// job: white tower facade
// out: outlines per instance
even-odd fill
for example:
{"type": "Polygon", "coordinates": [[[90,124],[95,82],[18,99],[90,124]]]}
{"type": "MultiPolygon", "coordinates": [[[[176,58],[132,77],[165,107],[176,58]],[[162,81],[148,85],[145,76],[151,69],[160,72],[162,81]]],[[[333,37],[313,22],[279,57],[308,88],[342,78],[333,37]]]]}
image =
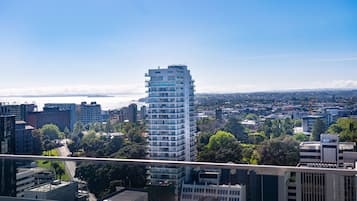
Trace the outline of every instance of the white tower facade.
{"type": "MultiPolygon", "coordinates": [[[[196,130],[194,99],[194,82],[191,77],[190,72],[185,65],[172,65],[165,69],[150,69],[146,75],[149,79],[147,80],[148,96],[147,105],[148,103],[148,118],[147,116],[149,139],[149,155],[150,159],[159,160],[188,161],[194,161],[196,156],[195,138],[196,130]]],[[[189,176],[183,168],[163,167],[151,167],[149,171],[150,183],[156,185],[171,183],[177,185],[181,185],[185,175],[189,176]]]]}

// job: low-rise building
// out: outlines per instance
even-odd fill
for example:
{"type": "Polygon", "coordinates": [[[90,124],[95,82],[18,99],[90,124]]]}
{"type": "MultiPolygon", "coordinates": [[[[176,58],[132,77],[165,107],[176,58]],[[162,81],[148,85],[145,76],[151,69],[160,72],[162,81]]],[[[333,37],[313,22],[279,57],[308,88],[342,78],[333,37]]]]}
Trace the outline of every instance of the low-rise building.
{"type": "Polygon", "coordinates": [[[219,170],[205,170],[198,172],[198,181],[191,183],[185,183],[182,185],[181,196],[181,201],[191,201],[204,200],[227,201],[246,201],[246,189],[245,185],[233,184],[235,185],[227,184],[220,184],[220,176],[221,174],[219,170]]]}
{"type": "Polygon", "coordinates": [[[114,193],[114,195],[112,195],[104,199],[103,201],[148,201],[148,193],[146,192],[138,191],[134,190],[130,190],[123,188],[119,187],[121,188],[117,188],[117,192],[114,193]]]}
{"type": "Polygon", "coordinates": [[[22,197],[26,198],[35,199],[53,200],[62,201],[75,201],[77,197],[78,186],[77,183],[73,182],[66,182],[57,180],[51,183],[45,184],[25,190],[22,197]]]}
{"type": "Polygon", "coordinates": [[[239,185],[226,185],[194,184],[183,184],[182,188],[181,201],[188,201],[207,200],[212,199],[218,201],[227,201],[225,200],[234,201],[244,201],[246,200],[245,195],[245,186],[239,185]]]}
{"type": "Polygon", "coordinates": [[[17,171],[18,171],[16,175],[16,195],[17,197],[21,197],[23,196],[23,192],[27,189],[29,189],[35,186],[35,182],[34,171],[30,169],[28,169],[18,168],[17,171]]]}
{"type": "Polygon", "coordinates": [[[339,142],[339,139],[338,135],[330,134],[322,134],[320,141],[312,141],[302,142],[300,145],[300,166],[309,166],[311,167],[315,166],[322,167],[322,166],[327,167],[344,167],[343,158],[343,152],[351,152],[355,151],[356,143],[352,142],[339,142]]]}
{"type": "MultiPolygon", "coordinates": [[[[331,201],[338,201],[342,200],[349,201],[356,200],[356,180],[354,176],[349,176],[319,173],[310,173],[292,172],[285,178],[288,178],[286,196],[289,201],[314,201],[318,200],[331,201]]],[[[338,135],[326,134],[322,134],[319,141],[302,142],[300,145],[300,160],[299,167],[322,168],[344,168],[351,167],[344,162],[344,152],[350,153],[355,151],[356,144],[352,142],[339,142],[338,135]]]]}

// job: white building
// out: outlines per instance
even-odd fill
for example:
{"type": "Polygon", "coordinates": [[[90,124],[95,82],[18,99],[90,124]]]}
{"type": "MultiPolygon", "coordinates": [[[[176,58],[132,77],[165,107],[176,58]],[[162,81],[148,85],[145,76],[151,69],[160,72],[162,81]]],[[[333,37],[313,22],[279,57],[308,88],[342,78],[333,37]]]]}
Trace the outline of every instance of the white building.
{"type": "Polygon", "coordinates": [[[229,185],[220,184],[220,170],[210,169],[212,170],[204,170],[198,172],[198,179],[197,183],[189,183],[191,184],[186,183],[182,185],[181,196],[181,201],[208,201],[212,200],[217,201],[246,201],[246,189],[245,185],[233,185],[227,184],[229,185]]]}
{"type": "Polygon", "coordinates": [[[335,168],[344,166],[343,159],[343,152],[351,152],[355,151],[356,144],[353,142],[339,142],[339,138],[338,135],[330,134],[321,134],[321,138],[320,141],[312,141],[302,142],[300,145],[300,165],[305,166],[314,167],[335,167],[335,168]]]}
{"type": "MultiPolygon", "coordinates": [[[[295,173],[293,172],[288,176],[289,180],[287,183],[288,188],[287,195],[289,201],[318,201],[322,200],[327,201],[338,201],[342,200],[349,201],[356,201],[356,176],[347,176],[335,174],[315,173],[295,173]]],[[[354,152],[356,144],[352,142],[339,142],[338,135],[328,134],[322,134],[319,141],[302,142],[300,145],[300,161],[299,166],[304,167],[329,168],[347,168],[346,163],[344,163],[343,152],[354,152]]]]}
{"type": "MultiPolygon", "coordinates": [[[[148,96],[147,105],[148,103],[148,117],[147,117],[149,137],[149,155],[150,159],[163,160],[190,161],[194,161],[196,156],[195,141],[196,125],[195,120],[194,97],[194,82],[187,67],[183,65],[174,65],[164,69],[150,69],[146,75],[149,79],[147,80],[148,96]]],[[[165,183],[177,184],[180,185],[183,181],[185,173],[184,168],[150,167],[149,174],[150,183],[154,185],[159,185],[165,183]]]]}
{"type": "Polygon", "coordinates": [[[44,183],[48,183],[52,181],[53,181],[54,177],[53,173],[50,171],[44,168],[37,167],[35,168],[17,168],[16,179],[16,196],[18,197],[22,197],[24,191],[33,187],[44,183]]]}
{"type": "Polygon", "coordinates": [[[246,191],[245,186],[243,185],[220,185],[198,184],[183,184],[182,188],[181,201],[198,201],[203,200],[226,201],[245,201],[246,199],[245,195],[246,191]]]}

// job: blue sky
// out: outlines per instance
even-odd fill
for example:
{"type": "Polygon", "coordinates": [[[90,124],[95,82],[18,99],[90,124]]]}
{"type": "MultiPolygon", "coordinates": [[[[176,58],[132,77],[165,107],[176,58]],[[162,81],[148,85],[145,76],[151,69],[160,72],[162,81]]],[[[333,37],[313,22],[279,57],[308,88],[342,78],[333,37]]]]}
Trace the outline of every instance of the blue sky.
{"type": "Polygon", "coordinates": [[[144,74],[150,68],[162,67],[172,64],[188,64],[196,83],[197,92],[238,92],[272,90],[327,88],[357,88],[357,1],[335,0],[325,1],[283,1],[197,0],[156,0],[79,1],[63,0],[59,1],[35,0],[30,1],[14,0],[0,0],[0,94],[26,94],[45,93],[49,91],[61,93],[86,92],[99,92],[144,93],[144,74]]]}

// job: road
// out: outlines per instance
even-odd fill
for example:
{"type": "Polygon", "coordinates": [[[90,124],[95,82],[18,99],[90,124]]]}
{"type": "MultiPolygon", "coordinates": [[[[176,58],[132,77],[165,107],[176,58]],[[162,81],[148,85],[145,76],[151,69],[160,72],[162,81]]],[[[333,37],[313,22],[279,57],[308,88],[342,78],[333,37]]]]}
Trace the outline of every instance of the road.
{"type": "MultiPolygon", "coordinates": [[[[65,161],[65,167],[67,172],[68,172],[71,179],[72,180],[77,180],[79,179],[75,178],[76,164],[76,162],[72,161],[65,161]]],[[[62,144],[64,145],[58,148],[58,149],[60,156],[67,156],[71,154],[71,153],[68,148],[67,143],[71,142],[70,141],[69,139],[65,139],[61,141],[61,145],[62,144]]],[[[97,200],[94,194],[90,193],[89,194],[89,201],[97,201],[97,200]]]]}
{"type": "MultiPolygon", "coordinates": [[[[65,161],[65,165],[66,169],[69,174],[70,178],[73,180],[74,176],[75,178],[76,163],[72,161],[65,161]]],[[[67,142],[70,140],[65,139],[60,142],[65,146],[62,146],[58,148],[60,156],[67,156],[71,154],[67,146],[67,142]]]]}

